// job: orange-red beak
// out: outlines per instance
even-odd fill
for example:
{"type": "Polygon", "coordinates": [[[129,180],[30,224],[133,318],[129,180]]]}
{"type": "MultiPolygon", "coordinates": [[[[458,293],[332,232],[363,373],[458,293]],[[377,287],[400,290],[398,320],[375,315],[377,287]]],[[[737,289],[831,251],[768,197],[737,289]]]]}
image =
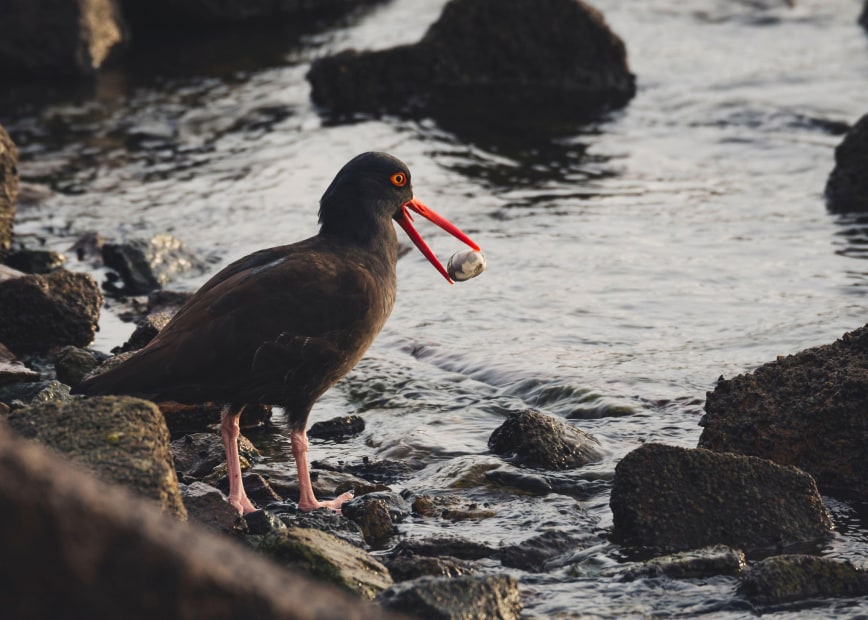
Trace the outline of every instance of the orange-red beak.
{"type": "Polygon", "coordinates": [[[408,209],[424,217],[469,246],[474,250],[479,251],[479,246],[457,227],[442,216],[432,210],[414,198],[403,204],[401,211],[395,218],[398,223],[405,231],[416,246],[442,275],[446,278],[449,283],[454,283],[445,268],[438,260],[433,252],[413,226],[411,222],[413,221],[408,209]]]}

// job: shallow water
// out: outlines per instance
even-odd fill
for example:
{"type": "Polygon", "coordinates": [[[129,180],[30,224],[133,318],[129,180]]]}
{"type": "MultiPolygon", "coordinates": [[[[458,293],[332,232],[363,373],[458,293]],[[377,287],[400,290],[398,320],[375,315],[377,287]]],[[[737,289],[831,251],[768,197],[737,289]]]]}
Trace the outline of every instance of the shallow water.
{"type": "MultiPolygon", "coordinates": [[[[54,193],[39,204],[22,205],[15,230],[65,252],[80,233],[95,229],[110,238],[172,232],[213,263],[213,269],[251,251],[315,234],[317,200],[341,164],[361,150],[388,150],[410,164],[417,196],[455,222],[484,247],[489,270],[477,279],[449,287],[418,252],[399,260],[399,298],[393,315],[364,362],[315,406],[312,421],[362,411],[368,431],[346,444],[313,442],[312,460],[410,459],[424,467],[392,488],[441,491],[470,468],[500,461],[487,453],[487,439],[507,411],[531,406],[551,414],[576,418],[577,425],[601,439],[607,458],[566,476],[586,491],[579,498],[556,494],[537,498],[482,488],[453,491],[494,507],[495,517],[473,521],[417,520],[401,525],[402,537],[446,532],[497,545],[512,544],[551,527],[588,534],[588,545],[546,575],[518,572],[527,616],[639,617],[661,615],[748,617],[758,613],[734,595],[734,579],[618,581],[613,575],[624,560],[622,550],[607,542],[609,481],[620,457],[649,440],[695,448],[705,394],[720,375],[731,377],[781,355],[828,342],[864,324],[868,271],[865,222],[827,213],[822,194],[843,129],[868,111],[868,35],[857,23],[860,0],[741,1],[598,0],[595,4],[626,43],[639,94],[626,108],[573,134],[549,140],[472,131],[456,135],[432,122],[389,118],[339,125],[323,122],[310,102],[305,74],[312,59],[347,47],[380,48],[417,40],[439,13],[443,0],[396,0],[307,32],[284,29],[280,38],[241,34],[202,54],[195,45],[142,56],[130,68],[104,74],[94,88],[19,89],[0,95],[0,118],[20,147],[22,180],[51,187],[54,193]]],[[[823,553],[862,562],[868,560],[866,507],[829,499],[840,532],[823,553]]],[[[842,617],[868,613],[868,600],[838,600],[773,611],[766,616],[842,617]]],[[[105,351],[125,340],[132,327],[107,312],[95,345],[105,351]]],[[[443,261],[460,246],[452,238],[422,223],[422,231],[443,261]]],[[[292,469],[288,449],[277,449],[261,470],[292,469]]],[[[206,279],[205,273],[173,284],[189,290],[206,279]]],[[[71,269],[90,269],[72,259],[71,269]]]]}

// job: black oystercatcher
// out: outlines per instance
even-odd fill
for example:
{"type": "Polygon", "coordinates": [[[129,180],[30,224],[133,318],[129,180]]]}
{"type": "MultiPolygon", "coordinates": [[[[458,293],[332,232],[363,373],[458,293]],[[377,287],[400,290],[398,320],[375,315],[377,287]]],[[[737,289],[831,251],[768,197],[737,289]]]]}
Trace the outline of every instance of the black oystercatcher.
{"type": "Polygon", "coordinates": [[[478,246],[455,226],[414,198],[409,171],[401,161],[385,153],[365,153],[354,158],[341,169],[320,200],[318,235],[297,243],[258,251],[227,266],[202,286],[148,345],[123,363],[82,383],[75,391],[85,394],[132,394],[156,401],[226,403],[220,427],[229,469],[229,502],[243,514],[255,510],[243,489],[237,446],[239,416],[246,404],[259,403],[282,406],[288,412],[292,452],[298,468],[300,492],[299,507],[306,511],[321,507],[336,509],[353,495],[346,493],[331,501],[319,502],[313,493],[306,457],[308,446],[306,426],[310,410],[317,399],[358,362],[382,327],[395,304],[398,243],[392,220],[396,220],[435,267],[451,282],[448,274],[411,224],[410,210],[428,219],[476,250],[478,246]]]}

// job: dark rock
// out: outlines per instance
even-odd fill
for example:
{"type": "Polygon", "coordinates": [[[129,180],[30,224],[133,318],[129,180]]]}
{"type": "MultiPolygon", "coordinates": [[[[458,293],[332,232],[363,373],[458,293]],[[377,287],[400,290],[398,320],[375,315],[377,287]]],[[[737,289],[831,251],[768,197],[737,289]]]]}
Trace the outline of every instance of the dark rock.
{"type": "Polygon", "coordinates": [[[759,458],[717,453],[701,449],[688,449],[657,444],[647,444],[626,455],[617,466],[610,500],[614,527],[613,537],[619,542],[669,551],[687,550],[719,544],[750,550],[764,550],[823,540],[831,534],[832,523],[812,478],[796,468],[782,466],[759,458]]]}
{"type": "Polygon", "coordinates": [[[29,368],[19,361],[16,356],[0,342],[0,386],[16,383],[37,381],[40,377],[40,373],[29,368]]]}
{"type": "MultiPolygon", "coordinates": [[[[213,474],[216,469],[225,464],[225,452],[220,435],[212,433],[196,433],[187,435],[171,442],[171,447],[174,459],[175,467],[178,471],[190,477],[198,479],[213,474]]],[[[242,435],[238,439],[239,451],[242,462],[242,468],[250,467],[250,462],[258,458],[259,452],[247,438],[242,435]]]]}
{"type": "Polygon", "coordinates": [[[237,510],[230,505],[225,495],[219,489],[201,482],[195,481],[189,484],[181,486],[182,498],[189,518],[210,528],[225,533],[239,535],[247,533],[247,522],[239,516],[237,510]]]}
{"type": "Polygon", "coordinates": [[[126,39],[126,27],[115,0],[80,0],[76,2],[66,2],[58,0],[9,0],[4,4],[3,19],[0,23],[0,75],[32,80],[38,77],[66,78],[92,75],[109,60],[112,54],[122,47],[126,39]]]}
{"type": "Polygon", "coordinates": [[[345,542],[361,549],[365,549],[366,543],[363,532],[358,524],[339,513],[327,508],[318,509],[308,512],[299,512],[295,503],[287,503],[287,510],[276,506],[269,506],[269,510],[273,512],[289,527],[307,528],[314,529],[327,533],[345,542]]]}
{"type": "Polygon", "coordinates": [[[755,603],[762,605],[776,605],[794,601],[824,597],[859,597],[868,595],[868,571],[854,567],[850,562],[806,555],[783,555],[768,558],[748,568],[744,574],[739,593],[755,603]]]}
{"type": "Polygon", "coordinates": [[[744,568],[746,563],[744,553],[739,550],[720,545],[712,547],[688,551],[652,559],[630,568],[623,574],[622,579],[627,580],[649,577],[668,577],[674,579],[697,579],[723,575],[738,576],[744,568]]]}
{"type": "Polygon", "coordinates": [[[285,529],[286,525],[273,513],[262,509],[244,515],[243,520],[246,522],[249,535],[263,535],[280,530],[285,529]]]}
{"type": "Polygon", "coordinates": [[[488,504],[481,505],[476,501],[458,495],[448,494],[446,495],[423,495],[415,498],[412,505],[412,510],[422,517],[430,517],[434,516],[454,521],[471,519],[478,520],[492,517],[496,515],[496,511],[490,508],[488,504]]]}
{"type": "Polygon", "coordinates": [[[33,274],[44,274],[53,271],[62,267],[66,260],[65,256],[59,252],[47,250],[36,250],[23,249],[10,252],[5,261],[7,265],[24,273],[33,274]]]}
{"type": "Polygon", "coordinates": [[[479,620],[517,620],[520,616],[522,605],[517,583],[512,577],[506,575],[486,576],[475,576],[471,575],[448,578],[424,577],[394,585],[380,595],[378,600],[385,608],[432,620],[451,620],[463,618],[473,618],[479,620]]]}
{"type": "Polygon", "coordinates": [[[121,244],[105,243],[102,248],[103,259],[106,265],[116,271],[123,283],[121,288],[113,282],[105,282],[104,287],[110,292],[129,296],[146,294],[165,285],[178,275],[194,272],[204,273],[207,267],[176,238],[168,234],[159,234],[148,240],[134,239],[121,244]]]}
{"type": "Polygon", "coordinates": [[[61,269],[45,275],[28,275],[0,282],[0,340],[11,350],[18,354],[30,352],[43,352],[55,346],[71,345],[83,347],[91,342],[97,327],[102,296],[94,280],[88,274],[71,272],[61,269]]]}
{"type": "Polygon", "coordinates": [[[94,267],[98,267],[103,265],[102,250],[105,240],[102,235],[97,232],[93,231],[84,234],[76,240],[70,249],[75,252],[78,260],[82,262],[87,261],[94,267]]]}
{"type": "Polygon", "coordinates": [[[837,213],[868,212],[868,115],[865,115],[849,130],[843,140],[835,149],[835,165],[827,181],[825,192],[828,210],[837,213]]]}
{"type": "Polygon", "coordinates": [[[57,355],[55,359],[55,369],[58,380],[65,384],[73,387],[78,385],[86,375],[93,371],[98,366],[98,361],[95,355],[88,350],[72,346],[65,346],[57,355]]]}
{"type": "Polygon", "coordinates": [[[387,616],[383,610],[338,590],[277,566],[234,542],[190,524],[183,524],[163,514],[152,503],[136,497],[117,486],[105,484],[42,447],[19,440],[0,423],[0,509],[4,525],[0,530],[0,598],[5,618],[178,618],[194,615],[220,620],[246,617],[268,620],[308,617],[317,618],[379,619],[387,616]]]}
{"type": "Polygon", "coordinates": [[[342,514],[355,522],[360,526],[366,542],[370,545],[378,545],[385,541],[397,531],[389,512],[385,499],[368,496],[362,496],[342,505],[342,514]]]}
{"type": "Polygon", "coordinates": [[[827,493],[839,493],[864,499],[868,497],[868,417],[865,412],[868,401],[868,327],[863,327],[845,335],[833,344],[808,349],[763,365],[753,372],[728,380],[720,380],[714,391],[707,394],[705,427],[698,445],[712,450],[759,456],[786,465],[794,465],[814,476],[820,489],[827,493]]]}
{"type": "Polygon", "coordinates": [[[254,547],[281,565],[293,568],[318,579],[332,583],[370,600],[393,583],[387,569],[367,553],[329,534],[315,529],[294,527],[281,530],[274,531],[261,537],[251,537],[254,547]]]}
{"type": "Polygon", "coordinates": [[[71,460],[86,467],[104,480],[122,484],[155,501],[167,511],[186,520],[186,512],[181,497],[169,442],[169,435],[161,414],[153,403],[129,397],[97,397],[62,403],[47,403],[12,412],[7,418],[9,426],[24,437],[32,438],[61,452],[71,460]]]}
{"type": "Polygon", "coordinates": [[[135,329],[130,337],[123,345],[112,350],[115,354],[126,352],[139,350],[148,344],[169,322],[174,314],[167,312],[159,312],[154,314],[150,314],[138,322],[135,329]]]}
{"type": "Polygon", "coordinates": [[[628,69],[624,44],[607,26],[602,14],[579,0],[514,0],[508,3],[497,0],[454,0],[446,5],[441,16],[418,43],[364,54],[352,50],[315,61],[308,75],[314,102],[335,114],[377,113],[442,114],[475,118],[550,119],[554,117],[585,120],[611,108],[623,106],[635,94],[635,79],[628,69]]]}
{"type": "MultiPolygon", "coordinates": [[[[6,256],[11,247],[13,226],[19,189],[18,158],[17,148],[4,128],[0,124],[0,259],[6,256]]],[[[1,34],[4,28],[0,25],[0,40],[4,39],[1,34]]],[[[2,51],[0,51],[0,58],[2,58],[2,51]]],[[[21,4],[26,0],[20,0],[21,4]]]]}
{"type": "Polygon", "coordinates": [[[581,546],[579,538],[566,532],[554,530],[550,530],[526,540],[518,544],[507,547],[501,550],[501,561],[504,566],[515,568],[531,572],[544,572],[548,562],[575,550],[581,546]]]}
{"type": "Polygon", "coordinates": [[[541,476],[525,471],[515,471],[500,469],[485,472],[485,477],[488,482],[496,487],[510,487],[531,495],[543,496],[552,492],[553,488],[547,479],[541,476]]]}
{"type": "Polygon", "coordinates": [[[505,422],[493,432],[488,441],[489,448],[501,456],[509,457],[515,462],[532,467],[538,467],[551,470],[559,470],[579,467],[602,458],[599,442],[592,436],[559,420],[532,410],[511,413],[505,422]]]}
{"type": "Polygon", "coordinates": [[[407,554],[421,556],[449,556],[464,560],[477,560],[497,556],[499,551],[484,544],[460,537],[446,536],[438,536],[433,538],[403,540],[397,544],[394,551],[396,555],[407,554]]]}
{"type": "Polygon", "coordinates": [[[336,463],[325,461],[312,461],[312,466],[321,469],[344,473],[349,473],[375,483],[390,484],[406,479],[426,464],[409,460],[371,460],[364,458],[358,463],[336,463]]]}
{"type": "Polygon", "coordinates": [[[475,565],[468,561],[446,556],[435,557],[417,556],[410,554],[403,554],[396,557],[384,559],[384,562],[394,580],[400,582],[426,576],[439,577],[455,577],[472,574],[476,571],[475,565]]]}
{"type": "Polygon", "coordinates": [[[343,439],[357,435],[364,431],[365,427],[364,419],[357,415],[336,417],[327,421],[317,422],[311,425],[307,432],[308,436],[312,438],[327,439],[335,440],[338,439],[343,439]]]}
{"type": "Polygon", "coordinates": [[[21,406],[52,402],[60,403],[72,401],[69,386],[63,384],[56,380],[41,380],[34,382],[22,382],[0,386],[0,401],[11,405],[17,403],[21,406]]]}

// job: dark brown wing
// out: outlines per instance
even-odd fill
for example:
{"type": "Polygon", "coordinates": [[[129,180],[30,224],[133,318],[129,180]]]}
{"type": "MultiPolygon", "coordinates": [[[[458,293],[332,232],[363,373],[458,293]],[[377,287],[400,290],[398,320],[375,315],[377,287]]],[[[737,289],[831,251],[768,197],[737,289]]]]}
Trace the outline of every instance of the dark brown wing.
{"type": "Polygon", "coordinates": [[[333,246],[318,237],[296,244],[259,252],[230,265],[205,284],[147,347],[119,366],[85,382],[78,390],[84,393],[131,393],[156,400],[242,402],[263,402],[307,409],[321,393],[354,365],[369,346],[389,314],[394,298],[394,268],[385,275],[381,269],[370,269],[366,253],[333,246]]]}

